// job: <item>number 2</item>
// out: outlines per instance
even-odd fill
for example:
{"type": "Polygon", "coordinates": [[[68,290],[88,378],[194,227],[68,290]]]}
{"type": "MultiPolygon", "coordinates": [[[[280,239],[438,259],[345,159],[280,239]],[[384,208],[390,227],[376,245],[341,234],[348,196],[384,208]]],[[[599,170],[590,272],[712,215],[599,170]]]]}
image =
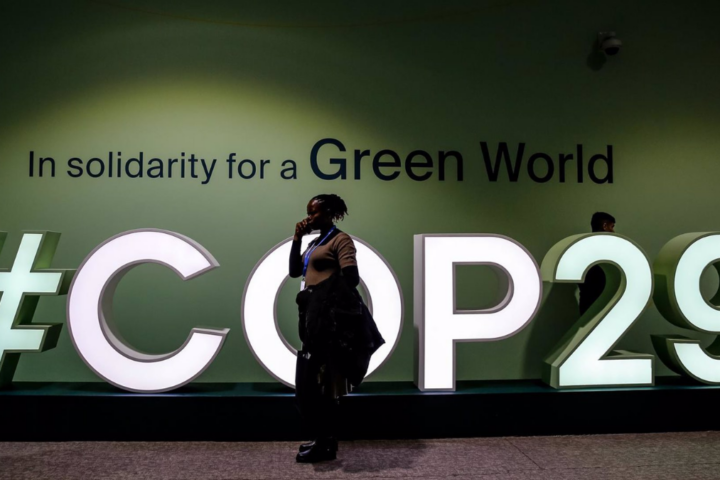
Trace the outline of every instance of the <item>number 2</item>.
{"type": "Polygon", "coordinates": [[[554,388],[599,386],[654,385],[654,355],[613,350],[623,334],[634,324],[648,305],[653,289],[653,279],[649,261],[640,247],[631,240],[616,234],[597,233],[571,236],[559,242],[546,254],[541,267],[542,277],[547,289],[555,283],[582,283],[588,270],[599,263],[605,273],[606,283],[603,293],[565,335],[545,362],[543,379],[554,388]],[[614,264],[619,270],[608,268],[606,264],[614,264]]]}

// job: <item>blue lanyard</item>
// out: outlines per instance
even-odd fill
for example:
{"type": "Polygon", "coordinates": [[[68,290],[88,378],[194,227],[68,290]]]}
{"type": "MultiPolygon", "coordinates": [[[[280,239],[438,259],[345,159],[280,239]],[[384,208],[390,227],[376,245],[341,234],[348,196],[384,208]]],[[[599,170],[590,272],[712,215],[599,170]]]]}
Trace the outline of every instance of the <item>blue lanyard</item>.
{"type": "Polygon", "coordinates": [[[302,276],[305,278],[309,262],[310,257],[316,248],[322,244],[330,235],[334,231],[336,227],[334,225],[331,230],[326,234],[324,238],[314,245],[312,249],[309,250],[304,259],[304,264],[302,276]]]}

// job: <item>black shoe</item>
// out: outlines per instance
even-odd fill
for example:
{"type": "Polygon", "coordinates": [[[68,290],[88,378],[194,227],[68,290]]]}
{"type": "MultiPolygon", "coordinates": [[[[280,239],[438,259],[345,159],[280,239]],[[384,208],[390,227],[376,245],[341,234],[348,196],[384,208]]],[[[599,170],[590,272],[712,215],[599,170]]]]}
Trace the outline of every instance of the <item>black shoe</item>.
{"type": "Polygon", "coordinates": [[[299,447],[299,451],[300,453],[305,452],[312,448],[314,446],[316,441],[314,439],[313,441],[306,443],[301,444],[299,447]]]}
{"type": "Polygon", "coordinates": [[[335,440],[330,439],[316,440],[307,450],[299,452],[296,457],[296,461],[299,463],[313,463],[323,461],[336,459],[336,453],[337,449],[335,440]]]}
{"type": "MultiPolygon", "coordinates": [[[[313,441],[306,443],[301,444],[299,447],[299,452],[303,452],[307,451],[313,447],[315,445],[316,441],[314,439],[313,441]]],[[[338,444],[337,440],[333,439],[331,439],[332,445],[333,445],[336,452],[338,451],[338,444]]]]}

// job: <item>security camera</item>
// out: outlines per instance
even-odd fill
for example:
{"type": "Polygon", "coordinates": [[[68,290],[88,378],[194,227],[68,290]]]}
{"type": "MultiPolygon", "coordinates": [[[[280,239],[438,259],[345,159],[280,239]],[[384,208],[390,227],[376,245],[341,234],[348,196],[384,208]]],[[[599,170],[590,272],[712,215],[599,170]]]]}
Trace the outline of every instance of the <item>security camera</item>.
{"type": "Polygon", "coordinates": [[[615,55],[619,52],[622,46],[622,42],[616,37],[616,34],[613,30],[608,32],[598,32],[598,46],[605,54],[610,56],[615,55]]]}

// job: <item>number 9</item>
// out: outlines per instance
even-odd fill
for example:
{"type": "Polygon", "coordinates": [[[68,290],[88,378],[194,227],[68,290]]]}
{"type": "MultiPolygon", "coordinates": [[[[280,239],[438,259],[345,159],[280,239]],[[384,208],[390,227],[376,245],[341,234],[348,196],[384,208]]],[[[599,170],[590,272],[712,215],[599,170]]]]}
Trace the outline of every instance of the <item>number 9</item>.
{"type": "MultiPolygon", "coordinates": [[[[720,300],[720,291],[708,302],[702,297],[699,287],[700,277],[704,269],[711,264],[720,272],[720,233],[689,233],[678,236],[668,242],[661,250],[653,266],[656,286],[653,297],[657,308],[666,319],[677,326],[707,333],[720,333],[720,309],[713,304],[720,300]]],[[[700,341],[677,335],[653,335],[652,340],[655,348],[662,361],[676,372],[709,384],[720,384],[720,342],[717,338],[705,351],[700,345],[700,341]]]]}

